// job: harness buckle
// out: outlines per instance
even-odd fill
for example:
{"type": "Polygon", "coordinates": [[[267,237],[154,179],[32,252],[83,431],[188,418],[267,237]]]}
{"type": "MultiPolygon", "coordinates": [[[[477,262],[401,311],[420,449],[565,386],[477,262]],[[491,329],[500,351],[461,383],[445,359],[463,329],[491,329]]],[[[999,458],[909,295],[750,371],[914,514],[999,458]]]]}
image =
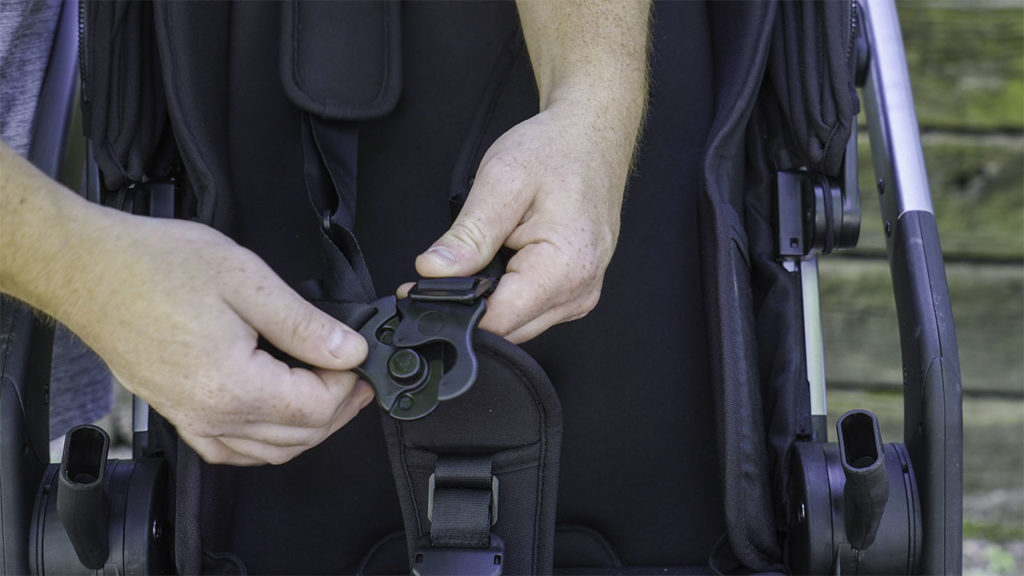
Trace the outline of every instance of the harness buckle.
{"type": "Polygon", "coordinates": [[[414,420],[430,414],[441,401],[452,399],[466,392],[475,382],[478,364],[472,345],[472,333],[486,310],[486,297],[493,291],[494,282],[486,277],[421,279],[405,299],[398,300],[393,296],[382,298],[373,304],[377,311],[358,332],[369,342],[368,358],[355,371],[373,386],[379,404],[393,417],[400,420],[414,420]]]}

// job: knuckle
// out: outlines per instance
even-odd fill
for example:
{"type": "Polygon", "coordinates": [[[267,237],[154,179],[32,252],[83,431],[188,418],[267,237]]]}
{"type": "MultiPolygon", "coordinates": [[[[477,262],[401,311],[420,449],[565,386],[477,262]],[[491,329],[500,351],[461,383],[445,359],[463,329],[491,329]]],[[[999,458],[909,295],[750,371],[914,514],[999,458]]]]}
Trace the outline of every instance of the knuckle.
{"type": "Polygon", "coordinates": [[[307,415],[306,424],[312,429],[307,437],[303,438],[304,443],[312,443],[316,441],[316,435],[328,429],[332,424],[336,410],[325,407],[317,410],[311,410],[307,415]]]}
{"type": "Polygon", "coordinates": [[[315,338],[323,329],[323,324],[312,314],[297,314],[293,319],[290,329],[290,337],[292,342],[300,343],[309,341],[315,338]]]}
{"type": "Polygon", "coordinates": [[[502,182],[516,181],[523,172],[523,167],[520,160],[508,154],[502,153],[498,153],[487,156],[481,163],[476,179],[480,180],[503,183],[502,182]]]}
{"type": "Polygon", "coordinates": [[[462,219],[455,222],[449,231],[449,238],[468,247],[476,252],[483,252],[487,247],[489,235],[482,225],[477,221],[469,219],[462,219]]]}
{"type": "Polygon", "coordinates": [[[175,425],[179,432],[191,437],[206,439],[213,438],[219,435],[221,431],[214,421],[207,417],[209,412],[200,407],[194,412],[200,418],[184,416],[184,417],[179,416],[175,425]]]}

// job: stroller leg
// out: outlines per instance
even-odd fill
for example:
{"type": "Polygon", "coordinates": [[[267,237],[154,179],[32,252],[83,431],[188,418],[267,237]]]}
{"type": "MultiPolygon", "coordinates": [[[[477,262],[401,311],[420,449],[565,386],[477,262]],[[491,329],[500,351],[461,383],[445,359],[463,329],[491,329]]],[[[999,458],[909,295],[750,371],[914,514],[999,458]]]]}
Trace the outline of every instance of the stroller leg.
{"type": "Polygon", "coordinates": [[[871,0],[862,4],[863,27],[870,50],[867,78],[863,93],[880,196],[899,322],[904,375],[905,440],[919,483],[923,528],[922,573],[959,573],[962,567],[962,395],[958,351],[935,217],[932,206],[900,30],[893,0],[871,0]]]}

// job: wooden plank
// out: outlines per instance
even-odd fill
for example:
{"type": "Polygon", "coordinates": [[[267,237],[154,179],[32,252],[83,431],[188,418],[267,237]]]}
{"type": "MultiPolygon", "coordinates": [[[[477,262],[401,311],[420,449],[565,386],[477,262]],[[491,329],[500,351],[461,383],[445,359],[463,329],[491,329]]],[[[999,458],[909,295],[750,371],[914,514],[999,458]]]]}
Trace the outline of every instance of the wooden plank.
{"type": "MultiPolygon", "coordinates": [[[[944,254],[962,259],[966,258],[1024,260],[1024,137],[930,134],[923,138],[923,148],[935,212],[939,227],[944,254]]],[[[880,254],[886,249],[879,207],[876,180],[866,134],[861,134],[859,180],[862,194],[863,216],[859,249],[880,254]]]]}
{"type": "Polygon", "coordinates": [[[1021,131],[1024,127],[1024,3],[950,2],[924,2],[916,1],[901,1],[897,5],[921,129],[952,129],[1021,131]]]}
{"type": "MultiPolygon", "coordinates": [[[[869,386],[877,385],[902,386],[902,378],[897,320],[888,265],[887,261],[826,257],[821,260],[821,299],[826,358],[826,370],[829,381],[869,386]]],[[[984,264],[952,263],[946,268],[960,352],[964,390],[1024,394],[1024,264],[984,264]]]]}

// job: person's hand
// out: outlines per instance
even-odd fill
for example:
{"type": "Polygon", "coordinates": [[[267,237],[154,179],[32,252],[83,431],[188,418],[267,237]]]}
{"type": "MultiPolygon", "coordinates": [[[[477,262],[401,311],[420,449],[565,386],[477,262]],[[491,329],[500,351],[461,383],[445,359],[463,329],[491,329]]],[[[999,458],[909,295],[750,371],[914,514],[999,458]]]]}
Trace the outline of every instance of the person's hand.
{"type": "Polygon", "coordinates": [[[618,140],[610,139],[600,117],[595,117],[590,109],[567,102],[558,102],[503,134],[484,155],[465,206],[450,229],[415,261],[418,273],[425,277],[472,275],[485,267],[503,245],[515,251],[489,303],[480,327],[519,343],[530,339],[554,325],[584,316],[597,304],[605,272],[617,241],[623,192],[635,134],[630,134],[625,155],[618,140]]]}
{"type": "Polygon", "coordinates": [[[107,362],[120,383],[143,398],[177,427],[179,435],[207,461],[240,465],[285,462],[327,438],[373,399],[372,389],[350,371],[365,359],[367,345],[360,335],[305,301],[278,278],[262,260],[207,226],[185,222],[119,216],[110,245],[120,245],[121,254],[101,254],[97,264],[111,281],[102,282],[108,291],[106,301],[86,323],[78,323],[77,331],[107,362]],[[256,347],[258,334],[291,356],[321,369],[313,371],[289,367],[256,347]]]}
{"type": "MultiPolygon", "coordinates": [[[[501,135],[483,157],[467,201],[452,227],[415,261],[418,274],[427,277],[472,275],[487,266],[503,244],[515,252],[492,297],[480,326],[518,343],[531,339],[553,325],[585,316],[598,302],[604,275],[617,242],[624,190],[646,102],[649,1],[605,2],[594,0],[562,0],[555,2],[519,0],[517,6],[538,89],[540,113],[501,135]]],[[[409,291],[405,284],[398,295],[409,291]]]]}
{"type": "Polygon", "coordinates": [[[211,228],[196,223],[131,216],[85,203],[9,154],[1,157],[12,176],[2,188],[4,205],[10,207],[11,234],[6,236],[0,286],[6,291],[64,322],[105,360],[118,380],[167,418],[190,446],[209,462],[244,465],[285,462],[327,438],[373,399],[372,389],[350,371],[364,360],[367,348],[362,336],[300,298],[258,257],[211,228]],[[282,351],[318,369],[290,368],[256,346],[259,334],[282,351]]]}

